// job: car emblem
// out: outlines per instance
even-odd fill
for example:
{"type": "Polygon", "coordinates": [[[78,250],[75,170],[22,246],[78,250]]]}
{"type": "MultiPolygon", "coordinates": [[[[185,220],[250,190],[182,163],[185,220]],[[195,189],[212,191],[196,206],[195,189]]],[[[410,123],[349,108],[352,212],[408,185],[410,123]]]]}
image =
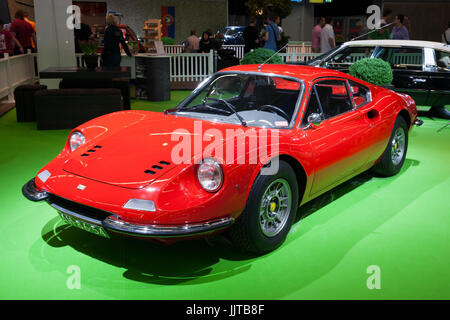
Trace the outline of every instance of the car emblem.
{"type": "Polygon", "coordinates": [[[77,189],[82,191],[87,187],[85,185],[79,184],[77,187],[77,189]]]}

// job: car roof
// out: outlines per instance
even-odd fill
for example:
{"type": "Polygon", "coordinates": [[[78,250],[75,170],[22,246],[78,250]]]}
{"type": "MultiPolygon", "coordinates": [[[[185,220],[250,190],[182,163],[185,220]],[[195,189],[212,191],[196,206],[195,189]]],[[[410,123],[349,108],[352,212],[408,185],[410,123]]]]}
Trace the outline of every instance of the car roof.
{"type": "Polygon", "coordinates": [[[450,51],[450,46],[446,44],[437,42],[416,40],[395,40],[386,39],[382,40],[358,40],[345,42],[342,46],[391,46],[396,47],[400,46],[411,47],[418,47],[422,48],[423,47],[446,51],[450,51]]]}
{"type": "Polygon", "coordinates": [[[337,77],[352,78],[347,74],[334,70],[316,67],[300,65],[278,64],[266,64],[262,66],[260,70],[258,70],[259,64],[250,64],[248,65],[240,65],[227,68],[219,71],[222,72],[231,72],[235,71],[246,72],[266,73],[297,78],[304,80],[306,82],[310,82],[315,79],[320,77],[331,76],[337,77]]]}

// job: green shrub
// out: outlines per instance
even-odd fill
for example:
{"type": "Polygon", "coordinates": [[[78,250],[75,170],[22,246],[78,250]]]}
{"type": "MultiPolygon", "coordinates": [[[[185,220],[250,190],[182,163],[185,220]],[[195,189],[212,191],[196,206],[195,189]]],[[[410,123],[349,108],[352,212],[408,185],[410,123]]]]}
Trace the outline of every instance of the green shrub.
{"type": "Polygon", "coordinates": [[[176,43],[174,39],[170,37],[162,37],[161,40],[164,46],[165,45],[175,45],[176,43]]]}
{"type": "Polygon", "coordinates": [[[349,74],[364,81],[377,85],[381,86],[386,85],[390,85],[393,79],[393,73],[390,65],[386,62],[381,59],[377,58],[365,58],[356,62],[350,66],[349,70],[349,74]]]}
{"type": "Polygon", "coordinates": [[[273,55],[273,57],[267,62],[265,63],[270,64],[283,64],[283,61],[281,57],[277,54],[274,55],[275,52],[272,50],[263,48],[259,48],[251,52],[246,53],[241,61],[241,64],[260,64],[267,60],[268,59],[273,55]]]}

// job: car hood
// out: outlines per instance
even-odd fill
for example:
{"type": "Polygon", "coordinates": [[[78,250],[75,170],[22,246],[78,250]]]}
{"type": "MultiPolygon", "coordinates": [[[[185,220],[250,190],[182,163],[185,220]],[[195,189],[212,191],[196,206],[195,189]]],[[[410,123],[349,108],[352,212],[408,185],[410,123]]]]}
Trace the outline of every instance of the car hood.
{"type": "Polygon", "coordinates": [[[190,146],[191,155],[188,154],[182,158],[191,162],[195,154],[194,150],[201,154],[202,149],[194,146],[194,126],[201,127],[203,132],[209,128],[219,129],[224,131],[232,125],[219,124],[201,120],[149,112],[142,120],[131,125],[125,126],[118,130],[110,130],[111,132],[90,142],[76,150],[64,164],[62,169],[69,173],[86,178],[122,187],[134,189],[142,188],[162,176],[177,165],[172,159],[172,151],[183,142],[190,146]],[[174,136],[173,132],[180,132],[174,136]]]}

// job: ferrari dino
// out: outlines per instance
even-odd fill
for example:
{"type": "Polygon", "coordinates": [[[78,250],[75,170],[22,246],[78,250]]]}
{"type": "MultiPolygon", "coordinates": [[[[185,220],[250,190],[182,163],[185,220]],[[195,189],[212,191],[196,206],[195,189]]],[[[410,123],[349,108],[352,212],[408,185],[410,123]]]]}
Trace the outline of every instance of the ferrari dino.
{"type": "Polygon", "coordinates": [[[21,188],[23,193],[31,201],[44,201],[57,210],[62,219],[69,224],[104,237],[122,235],[155,240],[167,243],[226,231],[235,245],[246,251],[264,253],[276,249],[284,242],[299,206],[370,168],[379,175],[392,176],[399,172],[404,162],[408,146],[408,134],[414,124],[420,125],[415,102],[409,96],[367,83],[338,71],[306,66],[284,65],[242,65],[220,71],[205,80],[178,106],[163,113],[132,110],[107,114],[83,124],[72,130],[61,153],[21,188]]]}

